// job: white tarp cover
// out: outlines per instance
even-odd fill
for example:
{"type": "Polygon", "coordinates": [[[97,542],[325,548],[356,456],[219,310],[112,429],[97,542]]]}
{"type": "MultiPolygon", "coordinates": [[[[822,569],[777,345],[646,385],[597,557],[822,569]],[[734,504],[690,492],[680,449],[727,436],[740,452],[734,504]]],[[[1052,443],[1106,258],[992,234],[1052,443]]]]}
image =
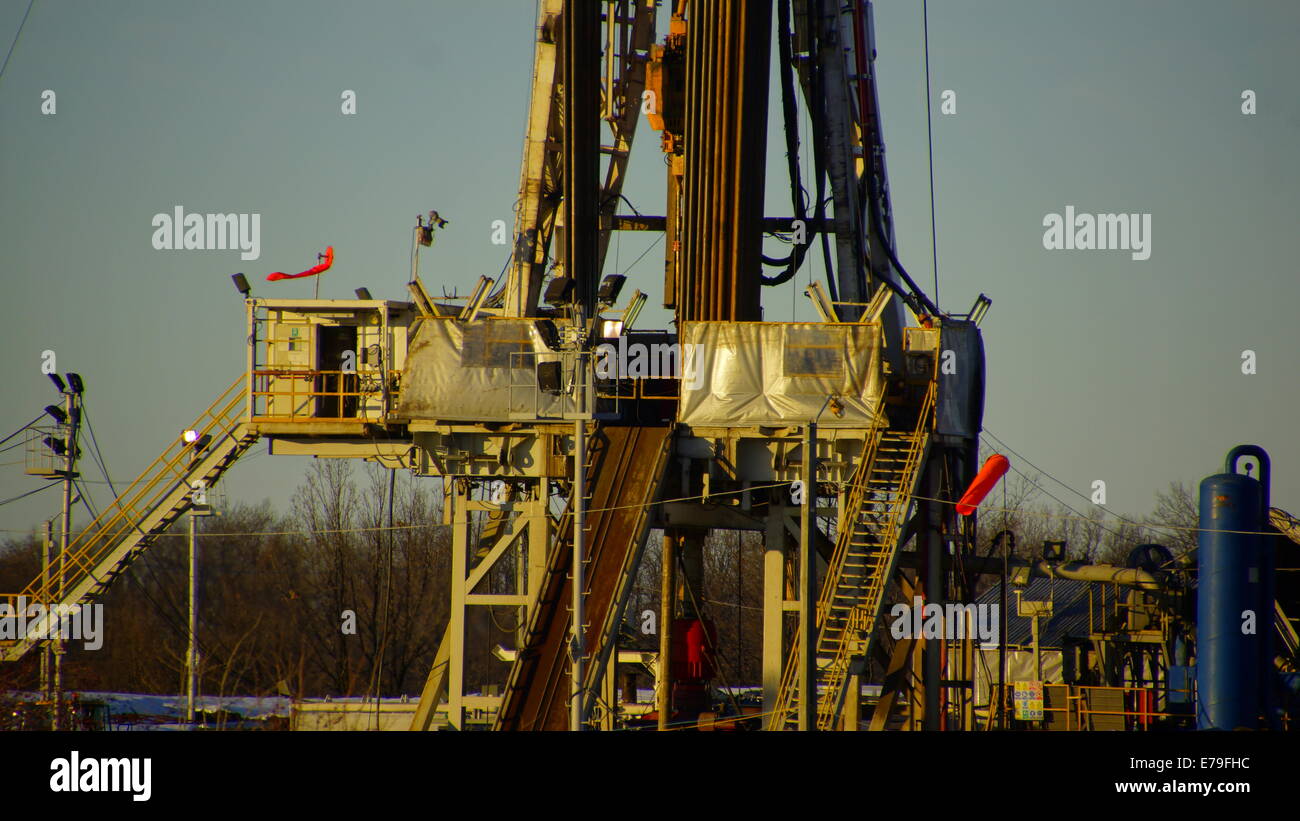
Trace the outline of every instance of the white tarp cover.
{"type": "Polygon", "coordinates": [[[482,421],[503,421],[537,414],[541,402],[543,411],[556,411],[557,400],[536,390],[536,362],[560,358],[546,347],[532,319],[505,319],[491,318],[467,323],[446,319],[427,319],[422,322],[409,348],[395,415],[415,420],[482,421]]]}
{"type": "MultiPolygon", "coordinates": [[[[980,648],[975,651],[978,655],[975,661],[975,706],[983,707],[989,704],[992,687],[999,679],[999,649],[980,648]]],[[[1009,649],[1007,656],[1007,683],[1039,680],[1032,649],[1009,649]]],[[[1044,684],[1063,684],[1063,660],[1062,651],[1043,648],[1039,651],[1042,670],[1042,680],[1044,684]]],[[[955,650],[950,660],[956,664],[955,650]]]]}
{"type": "Polygon", "coordinates": [[[818,416],[830,396],[835,395],[843,409],[842,417],[827,407],[816,422],[823,427],[865,427],[877,420],[885,422],[881,399],[884,385],[881,360],[881,327],[877,324],[683,322],[682,336],[695,366],[704,368],[701,376],[688,372],[682,383],[679,421],[694,426],[785,426],[801,424],[818,416]]]}

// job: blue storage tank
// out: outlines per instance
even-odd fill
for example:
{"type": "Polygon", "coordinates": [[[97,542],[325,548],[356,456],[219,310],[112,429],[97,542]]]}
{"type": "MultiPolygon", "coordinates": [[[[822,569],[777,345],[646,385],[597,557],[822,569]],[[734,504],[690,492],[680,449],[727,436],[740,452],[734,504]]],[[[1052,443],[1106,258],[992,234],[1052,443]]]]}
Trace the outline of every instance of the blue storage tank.
{"type": "Polygon", "coordinates": [[[1219,729],[1256,728],[1266,707],[1265,690],[1271,687],[1273,608],[1269,562],[1265,555],[1265,539],[1259,535],[1267,521],[1269,466],[1267,454],[1258,446],[1239,446],[1228,453],[1226,472],[1208,477],[1201,482],[1198,545],[1197,652],[1196,677],[1198,694],[1197,729],[1219,729]],[[1241,458],[1254,457],[1260,465],[1260,478],[1236,472],[1241,458]],[[1243,632],[1246,611],[1254,612],[1254,633],[1243,632]]]}

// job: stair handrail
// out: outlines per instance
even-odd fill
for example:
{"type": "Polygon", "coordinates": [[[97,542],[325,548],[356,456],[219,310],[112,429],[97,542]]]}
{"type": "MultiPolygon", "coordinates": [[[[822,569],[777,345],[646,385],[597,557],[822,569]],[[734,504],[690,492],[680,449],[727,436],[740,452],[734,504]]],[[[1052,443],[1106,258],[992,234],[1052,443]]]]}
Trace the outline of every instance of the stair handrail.
{"type": "MultiPolygon", "coordinates": [[[[177,468],[181,461],[193,458],[191,443],[184,440],[184,429],[151,464],[108,506],[74,537],[60,562],[62,568],[52,568],[49,577],[43,572],[18,593],[0,593],[0,601],[16,609],[18,599],[41,600],[50,586],[62,602],[65,590],[93,573],[100,560],[164,498],[176,488],[171,483],[163,490],[154,493],[160,482],[171,474],[184,481],[187,471],[177,468]]],[[[216,438],[218,427],[222,436],[231,435],[242,422],[241,415],[234,412],[241,409],[245,393],[245,376],[241,374],[186,430],[194,431],[197,437],[208,435],[216,438]]]]}

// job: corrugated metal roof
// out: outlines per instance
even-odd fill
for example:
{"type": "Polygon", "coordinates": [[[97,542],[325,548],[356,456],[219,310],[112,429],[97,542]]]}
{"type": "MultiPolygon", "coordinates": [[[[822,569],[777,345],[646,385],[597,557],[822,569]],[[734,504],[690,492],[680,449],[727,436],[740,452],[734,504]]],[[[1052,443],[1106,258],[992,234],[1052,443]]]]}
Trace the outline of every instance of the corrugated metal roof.
{"type": "MultiPolygon", "coordinates": [[[[1026,587],[1010,585],[1008,591],[1007,642],[1014,645],[1030,645],[1032,641],[1031,618],[1017,616],[1017,591],[1021,592],[1021,599],[1028,601],[1053,601],[1053,616],[1040,620],[1040,647],[1063,647],[1068,638],[1087,640],[1089,633],[1089,585],[1094,587],[1093,598],[1096,608],[1114,606],[1114,585],[1063,579],[1037,578],[1026,587]]],[[[976,601],[981,604],[996,604],[1001,602],[1001,586],[1000,581],[980,595],[976,601]]]]}

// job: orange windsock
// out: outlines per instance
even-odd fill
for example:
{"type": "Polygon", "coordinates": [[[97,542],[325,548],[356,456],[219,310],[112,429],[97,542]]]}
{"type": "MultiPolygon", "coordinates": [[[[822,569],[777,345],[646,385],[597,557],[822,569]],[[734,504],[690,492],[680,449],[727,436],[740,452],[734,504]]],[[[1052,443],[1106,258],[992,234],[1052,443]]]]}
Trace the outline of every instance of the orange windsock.
{"type": "Polygon", "coordinates": [[[1009,459],[999,454],[995,454],[989,457],[958,503],[956,509],[959,514],[965,516],[971,515],[979,504],[993,488],[1010,467],[1009,459]]]}
{"type": "Polygon", "coordinates": [[[282,272],[274,272],[265,277],[269,281],[277,281],[287,279],[293,279],[316,275],[330,268],[334,260],[334,250],[332,246],[328,246],[324,254],[317,257],[322,260],[315,266],[305,271],[295,274],[286,274],[282,272]]]}

